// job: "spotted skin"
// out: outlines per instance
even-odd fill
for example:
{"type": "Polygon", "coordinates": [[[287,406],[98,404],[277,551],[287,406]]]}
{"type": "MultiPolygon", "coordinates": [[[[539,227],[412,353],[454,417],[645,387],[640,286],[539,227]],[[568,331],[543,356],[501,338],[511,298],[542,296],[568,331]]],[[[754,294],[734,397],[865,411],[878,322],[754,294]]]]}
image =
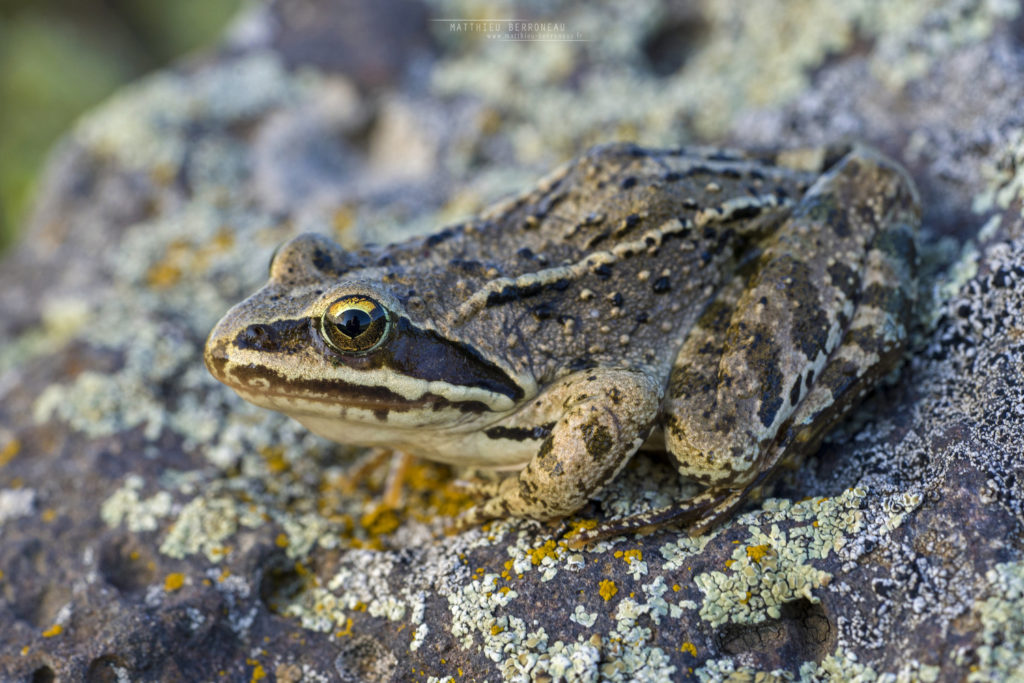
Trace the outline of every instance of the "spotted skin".
{"type": "Polygon", "coordinates": [[[472,221],[399,244],[347,252],[322,236],[303,235],[279,247],[266,286],[226,314],[207,340],[206,363],[211,372],[249,401],[287,413],[320,435],[345,443],[392,448],[457,465],[516,471],[496,484],[480,487],[481,501],[461,519],[465,525],[508,515],[554,520],[576,512],[620,471],[653,431],[675,459],[680,473],[707,486],[704,493],[666,509],[601,525],[584,539],[682,520],[698,533],[718,523],[783,460],[814,449],[824,433],[900,358],[913,299],[913,234],[920,217],[912,183],[895,163],[866,148],[771,157],[708,149],[650,150],[624,144],[592,149],[539,182],[535,189],[494,206],[472,221]],[[325,328],[345,316],[345,301],[359,301],[369,327],[325,328]]]}

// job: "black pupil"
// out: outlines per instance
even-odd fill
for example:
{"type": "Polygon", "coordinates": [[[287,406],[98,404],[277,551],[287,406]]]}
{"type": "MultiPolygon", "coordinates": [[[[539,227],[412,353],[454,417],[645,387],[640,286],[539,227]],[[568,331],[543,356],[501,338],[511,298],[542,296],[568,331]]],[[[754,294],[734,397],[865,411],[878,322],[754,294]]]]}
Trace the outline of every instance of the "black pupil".
{"type": "Polygon", "coordinates": [[[339,330],[351,338],[355,338],[367,329],[370,325],[372,321],[370,315],[361,309],[353,308],[343,312],[338,323],[336,323],[339,330]]]}

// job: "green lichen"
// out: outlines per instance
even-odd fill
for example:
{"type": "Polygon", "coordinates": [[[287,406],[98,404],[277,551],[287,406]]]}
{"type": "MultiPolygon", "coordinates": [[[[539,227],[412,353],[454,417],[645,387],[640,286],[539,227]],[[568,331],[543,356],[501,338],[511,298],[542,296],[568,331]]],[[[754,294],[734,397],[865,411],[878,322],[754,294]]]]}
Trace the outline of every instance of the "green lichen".
{"type": "Polygon", "coordinates": [[[785,603],[801,598],[819,602],[813,591],[828,583],[832,575],[813,566],[809,562],[825,559],[829,553],[839,551],[847,540],[863,528],[863,513],[857,508],[867,492],[862,489],[849,489],[836,498],[807,500],[796,504],[780,503],[787,517],[802,524],[783,530],[775,523],[766,534],[757,526],[748,526],[749,537],[737,545],[726,570],[708,572],[695,576],[694,581],[705,596],[699,615],[714,627],[728,622],[750,624],[781,616],[780,607],[785,603]]]}
{"type": "Polygon", "coordinates": [[[144,486],[144,480],[136,475],[131,475],[125,479],[125,484],[104,501],[101,507],[101,517],[108,526],[117,527],[123,523],[128,530],[135,532],[154,531],[159,528],[160,522],[172,513],[173,498],[168,491],[160,491],[148,498],[141,498],[139,493],[144,486]]]}
{"type": "Polygon", "coordinates": [[[739,664],[732,659],[707,660],[695,673],[700,681],[740,683],[779,683],[797,680],[803,683],[826,683],[832,681],[855,681],[859,683],[870,683],[877,681],[884,683],[931,683],[937,680],[941,672],[939,667],[921,663],[916,660],[905,662],[896,673],[880,673],[868,665],[861,663],[855,654],[840,647],[820,662],[804,662],[795,674],[787,670],[760,671],[755,668],[739,664]]]}
{"type": "Polygon", "coordinates": [[[981,623],[981,644],[976,651],[977,661],[971,668],[968,681],[1010,680],[1024,672],[1024,563],[1014,562],[998,564],[985,575],[991,587],[992,596],[975,604],[974,609],[981,623]]]}
{"type": "Polygon", "coordinates": [[[297,96],[297,81],[289,76],[278,55],[269,52],[251,54],[229,63],[227,67],[203,70],[197,74],[162,72],[121,91],[104,105],[82,119],[75,132],[77,141],[102,158],[115,159],[122,168],[149,173],[172,173],[183,166],[189,138],[188,129],[198,118],[213,124],[224,124],[249,120],[297,96]]]}
{"type": "MultiPolygon", "coordinates": [[[[715,138],[729,130],[737,115],[752,108],[780,106],[805,90],[815,69],[831,56],[844,53],[857,42],[879,41],[868,57],[871,73],[894,92],[924,73],[940,57],[958,47],[981,41],[1020,11],[1016,3],[1006,0],[935,3],[928,0],[894,3],[881,0],[856,0],[840,3],[823,0],[746,2],[706,0],[698,11],[705,23],[699,35],[678,36],[677,41],[702,40],[701,47],[673,73],[657,79],[641,76],[650,68],[641,47],[646,38],[673,21],[664,4],[648,1],[616,7],[613,28],[609,28],[608,7],[588,3],[564,8],[559,17],[570,31],[582,32],[585,42],[540,44],[481,41],[439,64],[433,75],[433,91],[442,96],[470,96],[502,116],[505,134],[513,140],[521,161],[530,161],[568,155],[600,138],[633,138],[649,144],[677,143],[682,135],[715,138]],[[529,88],[531,98],[516,97],[524,87],[529,88]],[[574,87],[566,87],[566,74],[573,74],[574,87]]],[[[511,2],[489,7],[485,15],[480,5],[469,0],[434,1],[440,15],[478,18],[517,14],[511,2]]],[[[464,47],[466,41],[442,32],[441,36],[464,47]]]]}
{"type": "Polygon", "coordinates": [[[1005,210],[1014,202],[1024,197],[1024,130],[1010,131],[1010,138],[999,155],[994,158],[994,162],[983,168],[986,182],[985,189],[974,198],[972,209],[975,213],[982,214],[992,211],[1005,210]]]}
{"type": "Polygon", "coordinates": [[[763,672],[748,666],[738,665],[731,659],[725,658],[717,660],[711,659],[704,662],[694,673],[700,681],[718,683],[725,681],[732,683],[776,683],[793,680],[793,676],[789,672],[782,670],[776,670],[769,672],[763,672]]]}
{"type": "Polygon", "coordinates": [[[839,647],[835,652],[825,657],[820,663],[806,662],[799,668],[799,680],[816,683],[824,683],[828,681],[855,681],[869,683],[876,681],[887,683],[931,683],[938,680],[941,671],[939,667],[922,663],[914,659],[904,662],[898,671],[881,673],[861,662],[854,653],[839,647]]]}
{"type": "Polygon", "coordinates": [[[220,562],[229,551],[226,546],[228,541],[235,533],[239,526],[239,511],[234,502],[226,499],[206,500],[198,497],[184,507],[160,546],[160,552],[174,558],[183,558],[189,555],[201,552],[211,562],[220,562]]]}

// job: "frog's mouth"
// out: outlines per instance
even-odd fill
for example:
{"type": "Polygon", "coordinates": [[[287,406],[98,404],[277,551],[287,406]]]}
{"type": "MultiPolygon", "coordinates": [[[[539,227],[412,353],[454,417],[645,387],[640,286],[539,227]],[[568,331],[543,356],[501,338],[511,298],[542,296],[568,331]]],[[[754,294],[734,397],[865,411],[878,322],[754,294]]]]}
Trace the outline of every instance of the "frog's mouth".
{"type": "Polygon", "coordinates": [[[382,419],[394,412],[434,412],[452,408],[468,413],[490,412],[491,408],[487,403],[467,397],[461,400],[450,398],[428,391],[414,397],[406,397],[384,386],[368,384],[352,384],[338,379],[319,379],[289,378],[269,368],[258,366],[233,368],[227,377],[221,380],[247,400],[254,404],[292,414],[305,414],[321,416],[336,414],[340,417],[356,410],[372,412],[382,419]]]}

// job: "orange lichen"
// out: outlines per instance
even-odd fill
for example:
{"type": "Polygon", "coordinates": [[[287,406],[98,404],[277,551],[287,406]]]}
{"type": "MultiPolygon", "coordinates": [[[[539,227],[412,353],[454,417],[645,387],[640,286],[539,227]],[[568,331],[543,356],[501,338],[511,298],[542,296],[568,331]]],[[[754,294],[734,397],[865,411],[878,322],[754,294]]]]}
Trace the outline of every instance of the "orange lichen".
{"type": "Polygon", "coordinates": [[[60,635],[63,631],[63,626],[59,624],[55,624],[50,627],[42,632],[43,637],[47,638],[54,637],[60,635]]]}
{"type": "Polygon", "coordinates": [[[536,566],[540,564],[544,558],[549,557],[553,559],[557,559],[557,545],[554,540],[548,539],[543,545],[528,551],[527,552],[531,559],[532,564],[536,566]]]}
{"type": "Polygon", "coordinates": [[[749,546],[746,547],[746,551],[747,555],[753,562],[758,563],[765,557],[773,552],[771,546],[767,544],[761,544],[763,545],[749,546]]]}
{"type": "Polygon", "coordinates": [[[341,240],[344,240],[356,221],[356,208],[354,204],[350,203],[344,203],[335,211],[331,217],[331,226],[336,237],[341,240]]]}
{"type": "Polygon", "coordinates": [[[694,644],[688,641],[682,643],[680,647],[680,652],[686,652],[695,657],[697,656],[697,652],[696,648],[694,644]]]}
{"type": "Polygon", "coordinates": [[[571,539],[582,531],[594,529],[598,524],[597,520],[587,519],[580,520],[573,520],[570,524],[570,530],[563,537],[572,545],[571,539]]]}
{"type": "Polygon", "coordinates": [[[184,586],[185,580],[185,575],[182,573],[171,573],[166,576],[164,584],[164,590],[167,592],[173,592],[178,590],[184,586]]]}
{"type": "Polygon", "coordinates": [[[643,558],[641,549],[634,549],[625,551],[619,550],[614,552],[614,557],[623,559],[627,565],[631,564],[634,560],[638,561],[642,561],[643,558]]]}
{"type": "Polygon", "coordinates": [[[198,272],[206,269],[213,256],[229,249],[234,244],[234,237],[230,231],[221,229],[209,244],[197,247],[182,239],[172,241],[167,247],[159,260],[151,265],[146,274],[147,285],[156,289],[167,289],[178,283],[187,272],[198,272]]]}
{"type": "Polygon", "coordinates": [[[607,602],[619,591],[613,580],[602,580],[599,585],[599,595],[607,602]]]}
{"type": "Polygon", "coordinates": [[[181,279],[182,273],[181,269],[175,265],[169,263],[166,258],[150,267],[147,273],[147,282],[150,287],[158,289],[166,289],[174,285],[181,279]]]}
{"type": "Polygon", "coordinates": [[[2,467],[9,463],[20,451],[21,447],[20,442],[16,439],[10,439],[0,450],[0,467],[2,467]]]}
{"type": "Polygon", "coordinates": [[[379,507],[363,515],[360,519],[360,525],[372,536],[378,536],[390,534],[400,526],[401,522],[396,510],[383,507],[379,507]]]}
{"type": "Polygon", "coordinates": [[[263,667],[258,661],[251,659],[247,659],[246,662],[248,666],[253,666],[253,672],[250,681],[258,681],[266,678],[266,673],[263,667]]]}
{"type": "Polygon", "coordinates": [[[268,469],[272,473],[277,474],[285,472],[290,469],[290,464],[285,457],[284,450],[282,446],[264,446],[258,449],[259,454],[263,457],[268,469]]]}

